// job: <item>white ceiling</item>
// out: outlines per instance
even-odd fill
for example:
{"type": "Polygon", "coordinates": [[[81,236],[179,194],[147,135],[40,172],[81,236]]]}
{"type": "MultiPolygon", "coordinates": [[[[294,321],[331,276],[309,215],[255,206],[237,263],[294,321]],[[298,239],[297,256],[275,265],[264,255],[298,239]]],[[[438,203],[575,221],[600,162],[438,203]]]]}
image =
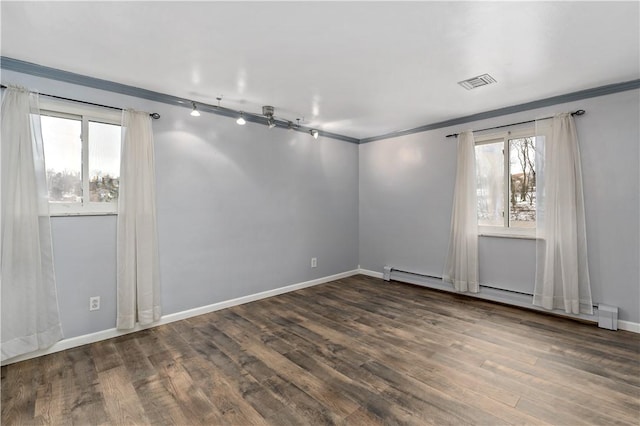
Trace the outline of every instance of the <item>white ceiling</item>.
{"type": "Polygon", "coordinates": [[[223,94],[222,107],[259,113],[264,104],[276,106],[276,116],[291,120],[304,115],[306,125],[360,139],[598,86],[640,78],[640,2],[178,2],[1,2],[1,55],[12,58],[212,104],[223,94]],[[491,74],[499,83],[467,92],[456,82],[485,73],[491,74]]]}

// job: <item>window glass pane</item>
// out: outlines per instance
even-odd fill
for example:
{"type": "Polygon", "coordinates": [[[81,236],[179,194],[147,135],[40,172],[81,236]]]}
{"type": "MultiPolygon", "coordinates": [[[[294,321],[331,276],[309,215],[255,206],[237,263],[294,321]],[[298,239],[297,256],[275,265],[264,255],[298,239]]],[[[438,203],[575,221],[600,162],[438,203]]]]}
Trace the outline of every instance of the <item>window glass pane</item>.
{"type": "Polygon", "coordinates": [[[119,186],[121,126],[89,121],[89,141],[88,145],[89,157],[89,178],[90,202],[117,202],[119,186]]]}
{"type": "Polygon", "coordinates": [[[81,178],[82,162],[81,121],[76,119],[54,117],[42,115],[41,124],[43,139],[49,196],[50,202],[82,203],[82,189],[81,178]]]}
{"type": "Polygon", "coordinates": [[[504,226],[504,165],[503,148],[504,144],[501,140],[500,142],[476,145],[477,185],[478,219],[478,224],[482,226],[504,226]]]}
{"type": "Polygon", "coordinates": [[[509,199],[509,223],[510,227],[522,227],[531,228],[535,227],[536,221],[536,182],[535,159],[535,137],[527,137],[509,140],[510,162],[510,173],[509,180],[510,184],[509,199]]]}

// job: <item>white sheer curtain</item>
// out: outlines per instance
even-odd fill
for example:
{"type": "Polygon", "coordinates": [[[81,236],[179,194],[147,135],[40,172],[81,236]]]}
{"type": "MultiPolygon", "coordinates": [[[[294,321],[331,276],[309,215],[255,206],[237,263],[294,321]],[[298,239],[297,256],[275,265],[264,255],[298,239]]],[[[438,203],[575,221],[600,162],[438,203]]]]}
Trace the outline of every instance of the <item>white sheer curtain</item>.
{"type": "Polygon", "coordinates": [[[121,163],[118,209],[117,242],[117,329],[132,329],[137,321],[142,325],[149,324],[160,319],[161,313],[156,218],[154,147],[151,120],[148,113],[127,110],[123,112],[121,163]]]}
{"type": "Polygon", "coordinates": [[[475,143],[472,131],[467,131],[458,135],[457,158],[457,166],[449,247],[445,268],[443,275],[443,280],[453,283],[454,287],[457,291],[478,293],[479,289],[478,274],[478,236],[477,213],[477,192],[475,154],[475,143]]]}
{"type": "Polygon", "coordinates": [[[23,89],[10,87],[6,89],[2,100],[1,123],[1,241],[1,357],[3,361],[12,357],[50,346],[62,337],[53,264],[52,244],[43,146],[38,105],[38,96],[23,89]]]}
{"type": "Polygon", "coordinates": [[[581,167],[576,128],[571,114],[565,113],[546,120],[536,121],[536,187],[537,209],[536,277],[533,304],[549,309],[562,309],[569,313],[593,313],[587,258],[586,231],[581,167]]]}

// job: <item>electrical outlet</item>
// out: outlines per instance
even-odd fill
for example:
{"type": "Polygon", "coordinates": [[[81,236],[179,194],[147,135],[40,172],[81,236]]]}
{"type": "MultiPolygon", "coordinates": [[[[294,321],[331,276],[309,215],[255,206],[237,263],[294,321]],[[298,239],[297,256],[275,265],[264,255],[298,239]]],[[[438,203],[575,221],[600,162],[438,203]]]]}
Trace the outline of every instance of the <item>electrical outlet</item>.
{"type": "Polygon", "coordinates": [[[98,296],[93,296],[95,297],[90,297],[89,302],[89,310],[92,311],[99,310],[100,308],[100,297],[98,296]]]}
{"type": "Polygon", "coordinates": [[[317,258],[313,257],[315,258],[311,258],[311,267],[313,268],[317,267],[317,258]]]}

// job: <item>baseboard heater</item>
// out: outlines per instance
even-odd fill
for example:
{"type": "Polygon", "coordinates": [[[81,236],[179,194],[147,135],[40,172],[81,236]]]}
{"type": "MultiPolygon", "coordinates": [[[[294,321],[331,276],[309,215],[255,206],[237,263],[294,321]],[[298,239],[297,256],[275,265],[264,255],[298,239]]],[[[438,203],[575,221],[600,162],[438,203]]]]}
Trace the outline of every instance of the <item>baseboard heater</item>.
{"type": "MultiPolygon", "coordinates": [[[[443,281],[442,277],[403,270],[386,265],[383,269],[383,279],[386,281],[395,281],[407,283],[458,294],[461,294],[454,290],[451,284],[443,281]]],[[[503,303],[524,308],[548,313],[549,311],[532,304],[532,294],[523,293],[514,291],[506,290],[484,285],[480,285],[480,293],[463,293],[471,297],[503,303]]],[[[617,331],[617,314],[618,308],[600,304],[594,306],[594,315],[580,314],[568,314],[561,310],[555,310],[550,312],[558,315],[598,323],[599,327],[617,331]]]]}

